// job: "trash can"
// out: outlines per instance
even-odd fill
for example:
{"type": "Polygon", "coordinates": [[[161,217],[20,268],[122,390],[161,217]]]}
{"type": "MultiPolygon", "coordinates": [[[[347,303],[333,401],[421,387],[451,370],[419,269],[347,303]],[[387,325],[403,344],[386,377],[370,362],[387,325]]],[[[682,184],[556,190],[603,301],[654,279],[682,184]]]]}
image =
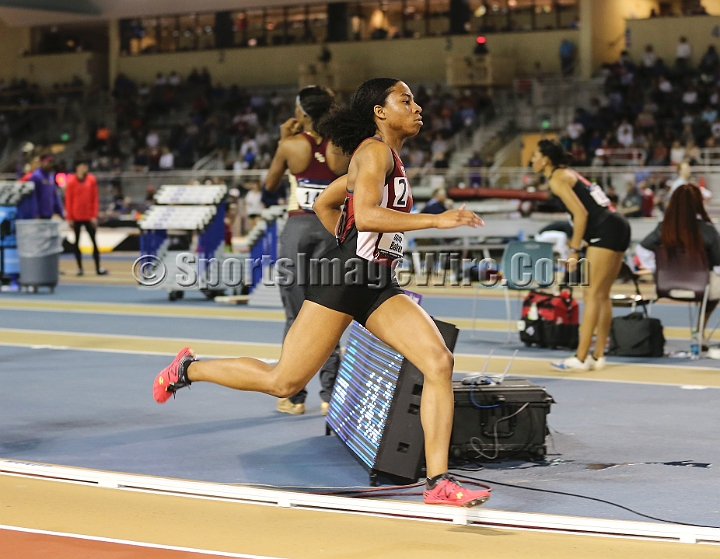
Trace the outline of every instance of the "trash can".
{"type": "Polygon", "coordinates": [[[22,287],[28,287],[35,291],[38,287],[49,287],[52,293],[57,284],[59,275],[59,257],[62,250],[62,239],[60,233],[60,222],[38,219],[36,220],[16,220],[16,227],[17,246],[20,270],[19,283],[22,287]]]}

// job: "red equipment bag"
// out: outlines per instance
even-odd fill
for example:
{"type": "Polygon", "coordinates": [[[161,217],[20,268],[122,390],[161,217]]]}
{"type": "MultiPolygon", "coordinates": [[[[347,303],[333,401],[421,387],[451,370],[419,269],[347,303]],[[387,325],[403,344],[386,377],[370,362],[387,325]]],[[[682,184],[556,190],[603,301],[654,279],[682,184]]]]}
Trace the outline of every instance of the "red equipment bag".
{"type": "Polygon", "coordinates": [[[578,344],[579,330],[579,304],[573,299],[571,291],[566,289],[556,295],[533,290],[524,298],[521,319],[518,324],[521,341],[527,346],[536,345],[540,347],[576,349],[578,344]]]}

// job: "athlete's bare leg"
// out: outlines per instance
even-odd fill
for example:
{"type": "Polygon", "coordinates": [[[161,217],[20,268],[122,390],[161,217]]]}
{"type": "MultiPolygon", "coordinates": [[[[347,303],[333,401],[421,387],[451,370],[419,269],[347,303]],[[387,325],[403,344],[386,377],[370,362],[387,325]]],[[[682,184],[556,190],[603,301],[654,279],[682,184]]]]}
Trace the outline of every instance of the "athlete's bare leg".
{"type": "Polygon", "coordinates": [[[350,316],[327,308],[309,301],[305,301],[294,323],[288,332],[283,344],[280,360],[276,365],[271,365],[257,359],[249,358],[235,358],[193,362],[188,369],[188,378],[193,382],[204,381],[239,390],[261,392],[280,397],[290,397],[305,386],[327,360],[335,348],[343,333],[352,320],[350,316]]]}
{"type": "Polygon", "coordinates": [[[599,247],[589,247],[587,251],[587,258],[589,270],[589,285],[583,288],[584,308],[580,330],[577,358],[583,361],[587,358],[593,335],[597,328],[596,345],[594,354],[596,358],[602,357],[612,321],[612,306],[610,298],[610,292],[613,284],[617,278],[622,264],[623,253],[599,247]]]}
{"type": "Polygon", "coordinates": [[[414,364],[424,374],[424,385],[421,404],[421,419],[424,432],[427,473],[427,477],[434,477],[448,471],[448,455],[453,421],[454,403],[452,384],[453,358],[436,326],[425,311],[405,295],[397,295],[387,300],[368,319],[366,325],[369,331],[396,350],[414,364]]]}

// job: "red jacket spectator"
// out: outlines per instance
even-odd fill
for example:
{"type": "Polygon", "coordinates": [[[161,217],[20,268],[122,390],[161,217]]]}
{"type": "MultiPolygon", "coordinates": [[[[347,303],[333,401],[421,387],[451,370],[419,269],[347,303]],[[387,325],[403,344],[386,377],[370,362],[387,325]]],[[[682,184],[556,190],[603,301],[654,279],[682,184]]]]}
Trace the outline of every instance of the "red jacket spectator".
{"type": "Polygon", "coordinates": [[[99,209],[98,188],[96,178],[88,172],[81,181],[76,174],[69,175],[65,192],[65,198],[67,221],[90,221],[97,218],[99,209]]]}

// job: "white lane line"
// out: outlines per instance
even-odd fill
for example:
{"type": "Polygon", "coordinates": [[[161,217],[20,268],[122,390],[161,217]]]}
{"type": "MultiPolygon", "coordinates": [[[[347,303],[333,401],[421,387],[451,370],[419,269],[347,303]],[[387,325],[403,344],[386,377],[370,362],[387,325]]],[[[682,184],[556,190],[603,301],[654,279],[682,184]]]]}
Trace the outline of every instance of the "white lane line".
{"type": "Polygon", "coordinates": [[[643,521],[629,521],[587,517],[576,517],[539,513],[525,513],[482,508],[442,507],[411,501],[362,499],[258,488],[251,486],[161,478],[151,476],[85,469],[47,464],[0,459],[0,472],[6,475],[26,476],[62,483],[84,483],[96,487],[155,494],[159,493],[185,497],[224,501],[230,500],[247,504],[320,511],[338,514],[357,514],[409,520],[449,523],[466,526],[481,526],[513,530],[547,531],[599,537],[625,537],[687,543],[720,543],[720,529],[643,521]]]}
{"type": "MultiPolygon", "coordinates": [[[[152,339],[161,341],[187,343],[189,345],[195,343],[207,343],[226,344],[233,345],[238,344],[281,348],[281,344],[275,343],[247,341],[231,341],[225,340],[203,339],[145,336],[128,334],[106,333],[98,333],[78,332],[59,330],[45,330],[6,328],[0,327],[0,335],[4,332],[26,334],[70,336],[79,336],[97,338],[107,338],[130,339],[145,340],[152,339]]],[[[7,344],[10,345],[27,345],[25,344],[7,344]]]]}
{"type": "MultiPolygon", "coordinates": [[[[161,311],[156,313],[146,312],[123,311],[113,310],[109,311],[90,309],[68,309],[46,308],[13,308],[0,305],[0,311],[37,312],[57,313],[80,314],[103,315],[154,318],[200,319],[215,320],[219,320],[265,322],[280,322],[285,323],[285,318],[268,318],[239,316],[219,316],[176,313],[164,313],[161,311]]],[[[276,312],[283,309],[275,309],[267,312],[276,312]]]]}
{"type": "Polygon", "coordinates": [[[220,557],[228,557],[242,559],[286,559],[284,558],[234,553],[165,545],[110,538],[44,530],[4,525],[0,525],[0,530],[4,530],[35,534],[69,538],[138,547],[184,552],[220,557]]]}
{"type": "MultiPolygon", "coordinates": [[[[18,347],[34,349],[34,350],[43,349],[58,351],[73,351],[86,352],[109,353],[133,355],[163,356],[172,357],[176,355],[175,353],[156,351],[143,351],[116,349],[92,348],[83,348],[67,346],[56,346],[44,345],[40,346],[15,343],[8,343],[0,342],[0,347],[18,347]]],[[[201,358],[206,359],[227,359],[229,355],[216,355],[203,353],[197,355],[201,358]]],[[[268,363],[277,363],[277,359],[259,358],[254,356],[254,359],[268,363]]]]}

